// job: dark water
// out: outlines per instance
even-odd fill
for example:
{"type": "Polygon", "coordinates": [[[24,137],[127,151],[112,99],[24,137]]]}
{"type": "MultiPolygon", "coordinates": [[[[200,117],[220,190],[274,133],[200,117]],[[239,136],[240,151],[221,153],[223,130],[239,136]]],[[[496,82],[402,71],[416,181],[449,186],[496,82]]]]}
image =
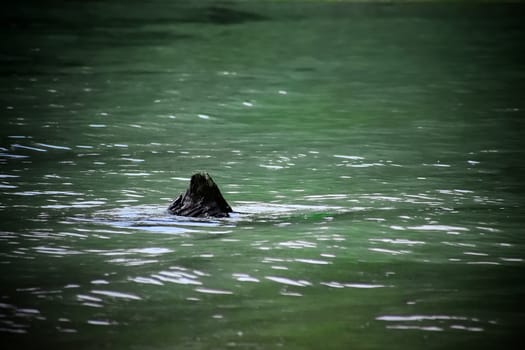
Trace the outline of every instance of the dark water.
{"type": "Polygon", "coordinates": [[[0,162],[0,330],[2,349],[31,348],[186,349],[406,349],[521,348],[517,341],[525,320],[523,168],[525,6],[518,4],[437,3],[227,2],[48,1],[12,3],[2,12],[0,162]],[[209,171],[234,209],[247,213],[220,220],[177,219],[164,213],[169,201],[185,189],[192,172],[209,171]]]}

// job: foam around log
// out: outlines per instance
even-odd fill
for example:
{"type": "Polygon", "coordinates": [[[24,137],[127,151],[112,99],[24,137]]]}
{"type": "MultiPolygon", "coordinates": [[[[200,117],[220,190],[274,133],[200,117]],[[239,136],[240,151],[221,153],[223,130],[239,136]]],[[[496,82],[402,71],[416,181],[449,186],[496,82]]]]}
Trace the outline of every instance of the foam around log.
{"type": "Polygon", "coordinates": [[[190,185],[184,194],[179,195],[168,207],[168,211],[172,214],[181,216],[196,217],[228,217],[232,209],[222,195],[218,187],[208,173],[196,173],[191,178],[190,185]]]}

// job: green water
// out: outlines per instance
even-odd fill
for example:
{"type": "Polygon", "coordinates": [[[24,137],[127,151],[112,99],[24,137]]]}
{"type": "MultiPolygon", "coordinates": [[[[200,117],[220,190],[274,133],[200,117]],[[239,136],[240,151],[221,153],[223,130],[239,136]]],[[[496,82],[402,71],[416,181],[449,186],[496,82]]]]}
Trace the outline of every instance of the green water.
{"type": "Polygon", "coordinates": [[[209,349],[410,349],[520,348],[515,339],[524,330],[525,264],[523,226],[524,92],[525,6],[518,4],[432,3],[231,2],[48,2],[17,2],[2,13],[2,46],[0,58],[0,333],[2,348],[209,349]],[[234,209],[247,213],[223,220],[186,220],[164,213],[170,200],[186,189],[190,175],[197,171],[209,171],[234,209]]]}

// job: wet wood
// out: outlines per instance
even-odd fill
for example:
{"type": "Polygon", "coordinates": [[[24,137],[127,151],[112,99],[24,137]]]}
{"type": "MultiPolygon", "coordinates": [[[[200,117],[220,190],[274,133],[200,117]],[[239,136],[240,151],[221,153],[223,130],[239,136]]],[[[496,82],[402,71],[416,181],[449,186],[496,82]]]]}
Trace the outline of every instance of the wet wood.
{"type": "Polygon", "coordinates": [[[195,217],[228,217],[232,209],[222,195],[218,187],[208,173],[196,173],[191,178],[189,187],[184,194],[179,195],[168,207],[168,211],[172,214],[180,216],[195,217]]]}

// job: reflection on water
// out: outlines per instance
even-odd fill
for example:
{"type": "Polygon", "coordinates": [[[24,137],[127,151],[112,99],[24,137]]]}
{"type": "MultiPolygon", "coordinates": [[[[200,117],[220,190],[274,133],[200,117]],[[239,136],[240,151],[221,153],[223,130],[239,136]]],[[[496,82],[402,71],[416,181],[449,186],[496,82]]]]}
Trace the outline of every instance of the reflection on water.
{"type": "Polygon", "coordinates": [[[495,4],[275,3],[152,2],[139,6],[111,1],[39,6],[18,7],[1,15],[10,52],[1,55],[0,208],[0,335],[7,335],[7,349],[36,344],[48,348],[110,347],[251,348],[317,349],[321,343],[330,348],[407,348],[448,347],[506,348],[522,326],[519,304],[523,285],[522,134],[523,104],[519,86],[524,71],[519,49],[523,44],[522,5],[495,4]],[[210,171],[235,211],[228,219],[196,219],[167,215],[168,203],[185,189],[193,171],[210,171]]]}
{"type": "Polygon", "coordinates": [[[491,324],[496,324],[497,322],[493,320],[486,321],[482,321],[477,318],[470,318],[462,316],[430,315],[415,315],[403,316],[390,315],[386,316],[380,316],[375,319],[396,324],[386,326],[390,329],[403,330],[409,330],[413,329],[427,331],[443,331],[447,328],[455,330],[459,330],[473,332],[481,332],[485,329],[479,325],[486,323],[491,324]],[[474,324],[476,326],[465,326],[464,323],[474,324]],[[435,325],[430,325],[433,321],[435,321],[435,325]]]}

